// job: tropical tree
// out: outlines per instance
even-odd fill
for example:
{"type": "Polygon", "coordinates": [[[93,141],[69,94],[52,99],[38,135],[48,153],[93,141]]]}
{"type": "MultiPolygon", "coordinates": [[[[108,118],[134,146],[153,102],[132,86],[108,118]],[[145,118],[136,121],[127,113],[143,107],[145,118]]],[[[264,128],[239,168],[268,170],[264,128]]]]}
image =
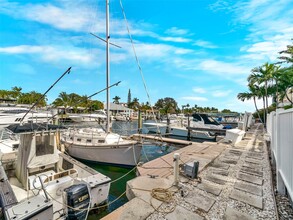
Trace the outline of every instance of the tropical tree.
{"type": "Polygon", "coordinates": [[[15,86],[13,87],[12,88],[12,93],[11,94],[12,98],[15,98],[16,99],[20,97],[22,88],[20,87],[15,86]]]}
{"type": "Polygon", "coordinates": [[[271,84],[272,85],[276,79],[279,72],[280,67],[273,64],[265,63],[265,64],[259,67],[252,69],[252,73],[249,75],[248,80],[250,86],[255,86],[255,85],[259,86],[260,89],[262,85],[264,89],[264,97],[265,105],[264,109],[265,111],[265,115],[267,115],[268,111],[268,97],[274,94],[269,94],[268,91],[269,84],[271,84]]]}
{"type": "Polygon", "coordinates": [[[141,102],[140,110],[142,111],[151,110],[151,106],[150,106],[149,102],[144,103],[146,104],[142,103],[141,102]]]}
{"type": "Polygon", "coordinates": [[[18,99],[20,97],[22,88],[20,87],[14,86],[16,87],[12,87],[12,90],[0,90],[0,98],[5,99],[18,99]]]}
{"type": "Polygon", "coordinates": [[[42,94],[35,91],[32,91],[28,93],[21,93],[17,101],[17,103],[22,104],[27,104],[31,105],[37,103],[35,102],[39,101],[36,106],[41,107],[46,106],[46,97],[41,97],[43,96],[42,94]]]}
{"type": "Polygon", "coordinates": [[[127,104],[128,106],[131,102],[131,92],[129,88],[128,95],[127,104]]]}
{"type": "MultiPolygon", "coordinates": [[[[281,60],[280,63],[286,63],[291,64],[292,67],[293,63],[293,45],[287,45],[287,49],[279,52],[279,54],[281,54],[280,58],[279,56],[278,58],[281,60]]],[[[293,39],[291,39],[292,40],[293,42],[293,39]]]]}
{"type": "Polygon", "coordinates": [[[293,67],[286,67],[288,68],[283,68],[279,71],[281,71],[281,73],[278,78],[278,97],[282,102],[286,96],[288,101],[292,104],[293,104],[293,100],[291,100],[291,98],[287,95],[292,91],[293,83],[293,67]]]}
{"type": "Polygon", "coordinates": [[[55,99],[53,103],[52,103],[54,107],[63,106],[64,106],[65,110],[65,115],[66,113],[66,109],[70,106],[71,102],[70,104],[70,99],[69,95],[65,92],[61,92],[60,94],[59,92],[58,98],[55,99]]]}
{"type": "Polygon", "coordinates": [[[96,110],[103,109],[104,108],[104,104],[100,101],[96,100],[91,100],[89,104],[89,108],[94,111],[96,110]]]}
{"type": "Polygon", "coordinates": [[[256,103],[256,98],[258,98],[263,95],[260,92],[259,88],[257,86],[249,85],[249,92],[247,92],[239,93],[237,96],[238,99],[242,101],[253,99],[256,111],[260,120],[262,121],[261,116],[260,118],[260,113],[256,103]]]}
{"type": "Polygon", "coordinates": [[[166,114],[171,113],[175,113],[177,111],[178,107],[177,103],[173,98],[167,97],[163,99],[159,99],[155,104],[155,108],[159,110],[160,110],[161,113],[165,113],[166,114]]]}
{"type": "Polygon", "coordinates": [[[0,98],[3,99],[10,99],[10,97],[11,93],[9,91],[5,90],[0,90],[0,98]]]}
{"type": "Polygon", "coordinates": [[[119,100],[122,99],[118,96],[116,96],[112,99],[114,100],[113,103],[118,104],[119,104],[119,100]]]}
{"type": "Polygon", "coordinates": [[[132,102],[130,102],[128,106],[130,107],[128,108],[131,108],[137,111],[139,108],[140,110],[141,105],[140,107],[139,99],[137,98],[133,98],[132,102]]]}
{"type": "Polygon", "coordinates": [[[287,45],[287,49],[280,52],[278,53],[282,55],[279,57],[277,57],[281,60],[280,63],[285,63],[290,65],[281,69],[281,73],[279,79],[280,85],[279,90],[280,88],[280,99],[283,100],[286,95],[287,99],[292,104],[293,104],[293,100],[287,95],[290,93],[290,90],[292,94],[293,80],[293,45],[287,45]]]}

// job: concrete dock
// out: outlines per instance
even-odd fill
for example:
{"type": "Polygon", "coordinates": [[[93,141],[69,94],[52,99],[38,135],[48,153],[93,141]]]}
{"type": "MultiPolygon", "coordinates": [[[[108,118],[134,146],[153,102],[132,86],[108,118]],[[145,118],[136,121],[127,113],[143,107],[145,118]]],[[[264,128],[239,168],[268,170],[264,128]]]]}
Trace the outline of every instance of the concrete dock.
{"type": "Polygon", "coordinates": [[[196,160],[199,161],[199,179],[192,179],[181,176],[180,181],[178,186],[174,186],[173,167],[173,156],[174,152],[144,164],[137,169],[140,176],[128,182],[126,194],[130,201],[105,217],[102,220],[117,219],[146,219],[150,220],[161,219],[175,220],[178,219],[228,219],[235,220],[244,219],[248,220],[261,219],[277,219],[271,176],[271,171],[266,144],[263,138],[263,131],[262,126],[258,125],[249,130],[242,141],[234,146],[223,143],[193,143],[177,151],[180,155],[180,164],[196,160]],[[159,176],[153,179],[148,175],[159,176]]]}

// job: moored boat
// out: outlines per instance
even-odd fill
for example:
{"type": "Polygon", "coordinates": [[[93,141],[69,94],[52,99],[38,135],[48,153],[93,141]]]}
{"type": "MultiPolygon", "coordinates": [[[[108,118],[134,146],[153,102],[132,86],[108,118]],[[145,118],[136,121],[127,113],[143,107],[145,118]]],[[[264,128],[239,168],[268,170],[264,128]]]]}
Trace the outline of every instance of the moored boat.
{"type": "Polygon", "coordinates": [[[142,146],[139,142],[132,140],[128,140],[121,137],[121,135],[110,132],[108,133],[100,128],[83,128],[79,129],[71,129],[63,133],[61,140],[69,154],[74,157],[80,159],[95,162],[121,166],[136,166],[140,158],[142,146]]]}
{"type": "Polygon", "coordinates": [[[71,157],[59,151],[57,147],[59,140],[59,131],[60,127],[52,125],[29,124],[25,125],[12,125],[8,127],[9,130],[20,135],[18,153],[14,158],[4,159],[1,160],[0,169],[1,180],[0,195],[2,212],[5,219],[9,220],[16,219],[86,219],[88,211],[98,206],[107,202],[111,180],[106,176],[77,161],[71,157]]]}

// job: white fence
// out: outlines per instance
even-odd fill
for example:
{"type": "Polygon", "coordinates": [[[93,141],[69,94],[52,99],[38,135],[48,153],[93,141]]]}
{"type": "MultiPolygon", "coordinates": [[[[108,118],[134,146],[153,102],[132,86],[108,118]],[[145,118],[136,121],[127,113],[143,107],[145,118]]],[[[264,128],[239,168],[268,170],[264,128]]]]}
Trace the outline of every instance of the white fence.
{"type": "Polygon", "coordinates": [[[267,125],[267,131],[271,141],[271,145],[272,155],[276,162],[277,188],[280,193],[285,193],[286,189],[290,197],[293,198],[293,109],[287,110],[277,110],[277,112],[273,112],[268,116],[267,125]]]}

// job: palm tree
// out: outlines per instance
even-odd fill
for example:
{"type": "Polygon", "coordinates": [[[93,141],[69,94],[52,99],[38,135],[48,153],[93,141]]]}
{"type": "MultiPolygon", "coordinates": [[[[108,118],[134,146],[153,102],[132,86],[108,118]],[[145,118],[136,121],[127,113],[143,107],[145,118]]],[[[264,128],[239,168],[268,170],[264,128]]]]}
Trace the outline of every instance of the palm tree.
{"type": "Polygon", "coordinates": [[[285,68],[281,69],[281,74],[279,75],[278,82],[279,82],[278,87],[280,91],[279,97],[282,102],[285,97],[286,97],[288,101],[292,104],[293,104],[293,100],[292,100],[288,97],[288,93],[291,89],[292,91],[293,83],[293,67],[287,67],[289,68],[285,68]]]}
{"type": "Polygon", "coordinates": [[[132,108],[135,108],[133,109],[138,110],[140,107],[139,99],[137,98],[133,98],[132,104],[132,108]]]}
{"type": "Polygon", "coordinates": [[[258,84],[259,88],[261,85],[264,85],[264,92],[265,108],[264,108],[266,116],[268,113],[268,96],[272,94],[268,94],[268,87],[269,83],[273,83],[273,80],[276,79],[276,76],[280,68],[281,67],[277,66],[274,64],[265,63],[265,64],[259,67],[252,69],[252,74],[249,75],[248,80],[249,84],[253,86],[258,84]]]}
{"type": "Polygon", "coordinates": [[[22,88],[20,87],[14,86],[16,87],[12,87],[12,94],[11,94],[13,98],[20,98],[18,97],[22,94],[21,93],[22,88]]]}
{"type": "Polygon", "coordinates": [[[237,96],[238,99],[242,101],[249,100],[252,98],[254,102],[255,108],[259,118],[261,120],[262,124],[263,122],[260,116],[259,110],[256,103],[256,98],[259,98],[261,96],[258,88],[253,86],[254,85],[249,85],[249,92],[239,93],[237,96]]]}
{"type": "Polygon", "coordinates": [[[61,92],[58,96],[58,98],[54,100],[54,102],[52,103],[55,107],[60,106],[64,106],[65,110],[65,114],[66,114],[66,110],[69,105],[70,107],[70,99],[69,95],[65,92],[61,92]]]}
{"type": "MultiPolygon", "coordinates": [[[[292,66],[293,62],[293,45],[287,45],[287,49],[280,52],[278,53],[280,54],[283,56],[278,57],[281,61],[282,59],[281,63],[291,63],[292,66]],[[285,56],[284,56],[281,54],[285,54],[285,56]]],[[[292,41],[293,39],[293,38],[291,39],[292,41]]]]}
{"type": "Polygon", "coordinates": [[[116,96],[112,99],[114,100],[113,103],[118,104],[119,104],[119,100],[122,99],[118,96],[116,96]]]}

